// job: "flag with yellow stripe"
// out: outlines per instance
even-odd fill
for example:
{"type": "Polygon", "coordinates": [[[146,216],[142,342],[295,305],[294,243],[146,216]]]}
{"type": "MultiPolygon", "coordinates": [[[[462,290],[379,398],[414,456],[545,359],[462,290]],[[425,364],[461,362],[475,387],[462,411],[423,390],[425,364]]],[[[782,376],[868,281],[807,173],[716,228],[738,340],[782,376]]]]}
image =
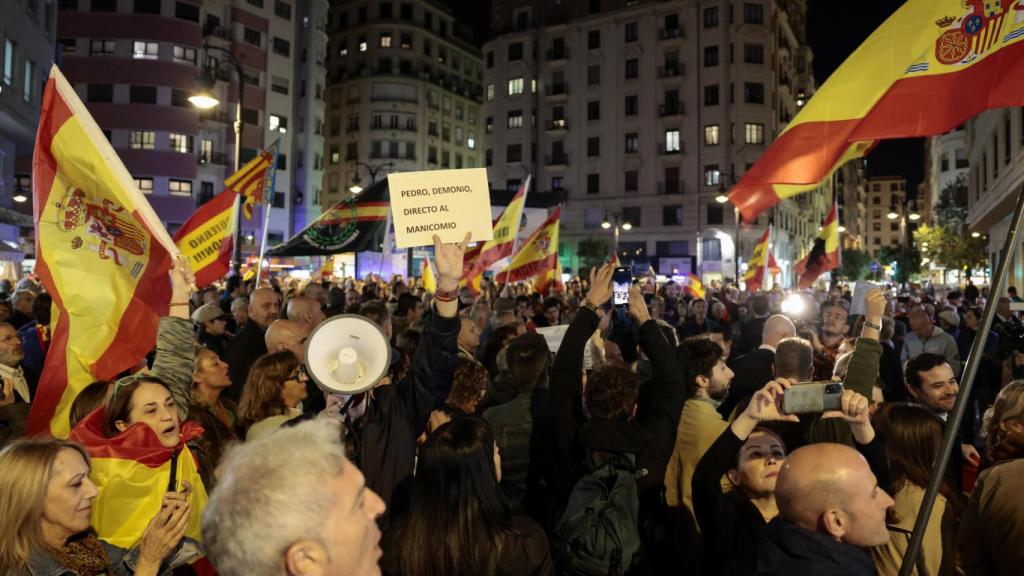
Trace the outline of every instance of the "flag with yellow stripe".
{"type": "Polygon", "coordinates": [[[63,438],[68,436],[70,406],[80,391],[95,380],[110,380],[145,357],[154,345],[160,316],[167,314],[171,288],[167,276],[176,247],[131,176],[65,77],[54,65],[46,82],[33,159],[33,185],[37,264],[36,273],[53,299],[52,339],[31,408],[27,430],[32,434],[50,434],[63,438]]]}
{"type": "Polygon", "coordinates": [[[555,287],[560,278],[555,276],[559,273],[558,251],[560,220],[560,206],[550,214],[548,218],[530,237],[513,257],[511,262],[507,269],[499,273],[496,277],[503,282],[514,282],[533,278],[534,287],[539,293],[555,287]]]}
{"type": "Polygon", "coordinates": [[[273,144],[243,166],[224,181],[224,185],[243,197],[243,212],[246,218],[252,220],[254,205],[269,203],[272,199],[276,174],[278,152],[280,140],[276,140],[273,144]]]}
{"type": "Polygon", "coordinates": [[[208,286],[224,276],[230,268],[230,261],[233,244],[233,234],[237,224],[236,193],[230,189],[225,189],[220,194],[201,206],[175,234],[174,239],[183,256],[189,258],[195,275],[197,288],[208,286]]]}
{"type": "Polygon", "coordinates": [[[387,230],[389,203],[385,179],[370,186],[357,195],[337,203],[325,211],[297,234],[286,242],[267,251],[268,256],[318,256],[352,252],[381,252],[387,230]]]}

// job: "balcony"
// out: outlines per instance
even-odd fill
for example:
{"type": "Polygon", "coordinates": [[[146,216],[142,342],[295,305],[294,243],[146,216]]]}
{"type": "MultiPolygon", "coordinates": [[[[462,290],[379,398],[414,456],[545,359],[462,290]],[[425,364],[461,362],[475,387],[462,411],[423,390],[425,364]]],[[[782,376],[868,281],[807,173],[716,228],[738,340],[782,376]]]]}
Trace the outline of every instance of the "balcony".
{"type": "Polygon", "coordinates": [[[545,166],[564,166],[568,164],[568,155],[565,153],[561,153],[559,154],[550,154],[545,156],[545,166]]]}
{"type": "Polygon", "coordinates": [[[198,162],[200,166],[214,165],[227,166],[228,162],[226,153],[220,152],[215,152],[207,154],[198,154],[198,162]]]}
{"type": "Polygon", "coordinates": [[[568,121],[564,117],[559,119],[554,119],[546,123],[545,131],[551,132],[556,131],[560,131],[568,129],[568,121]]]}
{"type": "Polygon", "coordinates": [[[686,38],[682,28],[663,28],[658,30],[658,39],[663,41],[686,38]]]}
{"type": "Polygon", "coordinates": [[[684,143],[680,141],[677,147],[670,149],[667,147],[665,142],[659,142],[658,147],[658,155],[676,155],[681,154],[685,151],[685,147],[684,143]]]}
{"type": "Polygon", "coordinates": [[[658,78],[673,78],[685,75],[685,67],[679,63],[663,66],[659,66],[657,72],[658,78]]]}
{"type": "Polygon", "coordinates": [[[675,103],[661,104],[658,108],[658,113],[660,117],[664,117],[681,116],[685,115],[685,108],[684,104],[680,102],[675,103]]]}
{"type": "Polygon", "coordinates": [[[554,49],[546,51],[545,55],[545,59],[549,62],[559,62],[567,60],[569,52],[567,48],[560,49],[554,49]]]}
{"type": "Polygon", "coordinates": [[[568,84],[564,82],[560,83],[550,84],[546,86],[545,92],[546,96],[553,97],[566,97],[568,94],[568,84]]]}
{"type": "Polygon", "coordinates": [[[679,195],[685,192],[684,181],[668,181],[666,182],[661,182],[657,183],[657,193],[660,195],[679,195]]]}

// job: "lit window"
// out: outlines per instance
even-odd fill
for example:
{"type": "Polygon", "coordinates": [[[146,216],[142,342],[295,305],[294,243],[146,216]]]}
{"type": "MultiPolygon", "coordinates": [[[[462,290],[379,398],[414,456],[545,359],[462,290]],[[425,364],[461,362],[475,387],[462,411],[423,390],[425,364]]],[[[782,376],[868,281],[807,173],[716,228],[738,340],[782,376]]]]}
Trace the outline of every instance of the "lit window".
{"type": "Polygon", "coordinates": [[[144,193],[148,194],[152,193],[153,189],[153,179],[149,177],[134,178],[138,189],[144,193]]]}
{"type": "Polygon", "coordinates": [[[157,59],[158,55],[158,43],[154,42],[134,41],[133,44],[133,59],[157,59]]]}
{"type": "Polygon", "coordinates": [[[665,130],[665,148],[666,152],[680,152],[680,137],[679,130],[665,130]]]}
{"type": "Polygon", "coordinates": [[[183,153],[191,153],[192,149],[192,136],[189,135],[170,133],[170,150],[183,153]]]}
{"type": "Polygon", "coordinates": [[[715,146],[719,144],[719,125],[709,125],[704,127],[705,133],[705,145],[710,146],[715,146]]]}
{"type": "Polygon", "coordinates": [[[748,144],[764,144],[764,124],[758,123],[745,123],[745,142],[748,144]]]}
{"type": "Polygon", "coordinates": [[[366,52],[367,50],[367,43],[364,39],[359,42],[359,51],[362,52],[366,52]]]}
{"type": "Polygon", "coordinates": [[[90,41],[90,49],[89,51],[90,55],[113,55],[115,52],[116,42],[112,40],[94,40],[96,39],[90,41]]]}
{"type": "Polygon", "coordinates": [[[507,128],[521,128],[523,124],[523,118],[521,109],[508,112],[507,120],[507,128]]]}
{"type": "Polygon", "coordinates": [[[392,43],[392,37],[390,33],[383,33],[380,35],[380,39],[379,43],[380,47],[387,48],[391,47],[392,43]]]}
{"type": "Polygon", "coordinates": [[[467,136],[466,144],[469,149],[476,149],[476,144],[475,133],[471,132],[467,136]]]}
{"type": "Polygon", "coordinates": [[[195,49],[175,45],[173,48],[173,59],[177,62],[196,64],[197,60],[197,53],[195,49]]]}
{"type": "Polygon", "coordinates": [[[508,81],[508,92],[509,96],[514,96],[523,94],[524,84],[524,80],[521,76],[516,78],[513,78],[508,81]]]}
{"type": "Polygon", "coordinates": [[[130,131],[130,148],[135,149],[148,149],[150,150],[155,148],[155,131],[130,131]]]}
{"type": "Polygon", "coordinates": [[[267,129],[271,131],[278,131],[281,133],[286,133],[287,129],[287,117],[275,115],[270,113],[268,116],[268,124],[267,129]]]}
{"type": "Polygon", "coordinates": [[[192,197],[192,181],[188,180],[184,180],[170,179],[168,183],[168,190],[170,195],[175,196],[181,196],[192,197]]]}
{"type": "Polygon", "coordinates": [[[705,176],[705,180],[704,184],[707,186],[719,186],[721,174],[717,165],[707,165],[704,170],[705,176]]]}
{"type": "Polygon", "coordinates": [[[486,89],[486,101],[493,101],[495,96],[494,85],[493,83],[491,84],[487,84],[486,89]]]}

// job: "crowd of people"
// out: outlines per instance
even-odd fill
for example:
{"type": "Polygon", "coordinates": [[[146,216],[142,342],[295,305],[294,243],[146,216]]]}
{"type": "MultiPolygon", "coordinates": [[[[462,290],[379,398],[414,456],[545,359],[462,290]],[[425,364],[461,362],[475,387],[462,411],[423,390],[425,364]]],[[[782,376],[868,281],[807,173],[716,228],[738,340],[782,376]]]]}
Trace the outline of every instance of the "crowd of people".
{"type": "Polygon", "coordinates": [[[623,307],[612,305],[612,263],[597,267],[553,295],[533,294],[528,286],[484,285],[479,295],[459,286],[466,244],[435,244],[436,291],[427,294],[418,278],[271,281],[260,288],[231,275],[221,286],[197,289],[186,263],[170,271],[172,298],[151,356],[113,382],[95,382],[81,391],[71,409],[68,440],[25,437],[25,423],[49,349],[51,297],[30,279],[0,287],[9,296],[0,309],[0,573],[42,575],[212,573],[232,575],[647,575],[896,575],[901,567],[960,387],[958,383],[980,324],[985,297],[998,298],[997,320],[987,338],[954,455],[932,510],[914,575],[1011,575],[1024,561],[1024,379],[1024,325],[1010,306],[1017,294],[987,295],[970,284],[963,292],[879,287],[855,295],[840,286],[787,295],[778,290],[751,294],[713,282],[703,298],[672,282],[638,279],[623,307]],[[388,373],[367,393],[344,396],[325,391],[307,373],[306,344],[318,325],[351,313],[378,324],[394,349],[388,373]],[[144,501],[125,500],[123,489],[134,479],[96,470],[94,460],[114,454],[152,463],[171,453],[187,472],[144,501]],[[812,382],[841,382],[831,410],[787,410],[787,396],[812,382]],[[783,305],[787,298],[802,301],[801,311],[783,305]]]}

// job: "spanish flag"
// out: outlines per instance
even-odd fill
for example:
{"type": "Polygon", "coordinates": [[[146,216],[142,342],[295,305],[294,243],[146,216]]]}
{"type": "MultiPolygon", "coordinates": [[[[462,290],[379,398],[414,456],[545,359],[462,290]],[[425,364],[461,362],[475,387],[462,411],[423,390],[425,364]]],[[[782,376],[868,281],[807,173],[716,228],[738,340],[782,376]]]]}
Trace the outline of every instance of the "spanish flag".
{"type": "Polygon", "coordinates": [[[699,277],[692,273],[688,273],[687,276],[688,281],[684,288],[693,298],[705,299],[706,295],[706,292],[699,277]]]}
{"type": "Polygon", "coordinates": [[[838,228],[837,207],[834,203],[817,237],[809,254],[795,265],[795,270],[799,275],[799,288],[809,288],[822,273],[839,267],[841,259],[838,228]]]}
{"type": "Polygon", "coordinates": [[[530,278],[534,278],[534,287],[536,291],[542,292],[554,287],[556,282],[560,281],[558,257],[560,207],[554,210],[547,219],[530,237],[527,241],[513,257],[509,267],[498,275],[504,282],[515,282],[530,278]]]}
{"type": "Polygon", "coordinates": [[[54,302],[52,339],[28,421],[29,434],[50,434],[63,438],[69,434],[69,407],[81,389],[96,380],[110,380],[145,357],[155,343],[159,318],[167,314],[170,295],[168,273],[176,247],[108,141],[56,65],[46,83],[33,160],[33,193],[37,256],[36,271],[54,302]]]}
{"type": "Polygon", "coordinates": [[[171,489],[170,482],[174,480],[173,492],[184,489],[183,481],[189,483],[194,490],[189,498],[191,513],[186,530],[186,536],[201,543],[200,521],[208,498],[195,458],[185,443],[202,435],[202,428],[194,422],[182,423],[181,442],[177,448],[165,448],[147,423],[137,422],[113,438],[109,438],[104,434],[103,407],[90,414],[72,430],[69,439],[82,445],[90,455],[92,461],[90,477],[101,490],[93,503],[91,526],[95,529],[99,538],[111,544],[127,549],[133,548],[139,541],[150,520],[160,511],[164,493],[171,489]]]}
{"type": "Polygon", "coordinates": [[[1024,5],[1018,0],[907,0],[833,73],[730,193],[730,198],[748,221],[783,199],[816,187],[844,162],[864,155],[878,139],[914,137],[945,133],[981,111],[994,108],[1024,105],[1024,5]]]}
{"type": "Polygon", "coordinates": [[[197,287],[205,287],[220,279],[229,271],[233,242],[233,233],[237,224],[236,192],[230,189],[225,189],[220,194],[201,206],[175,234],[174,239],[183,257],[189,257],[195,275],[197,287]]]}
{"type": "Polygon", "coordinates": [[[280,141],[276,140],[273,144],[243,166],[224,181],[224,185],[244,197],[243,209],[246,219],[251,220],[253,215],[253,208],[255,204],[266,204],[271,201],[274,191],[274,185],[276,174],[278,150],[280,141]]]}
{"type": "Polygon", "coordinates": [[[479,277],[494,263],[512,254],[516,238],[519,231],[525,201],[531,180],[529,175],[493,226],[493,239],[486,242],[476,249],[477,255],[471,260],[467,259],[467,263],[464,267],[462,278],[469,286],[479,286],[480,281],[479,277]]]}
{"type": "Polygon", "coordinates": [[[770,255],[769,243],[771,230],[770,224],[755,247],[752,255],[748,263],[748,269],[742,278],[748,292],[755,292],[761,289],[765,280],[766,269],[770,255]]]}

